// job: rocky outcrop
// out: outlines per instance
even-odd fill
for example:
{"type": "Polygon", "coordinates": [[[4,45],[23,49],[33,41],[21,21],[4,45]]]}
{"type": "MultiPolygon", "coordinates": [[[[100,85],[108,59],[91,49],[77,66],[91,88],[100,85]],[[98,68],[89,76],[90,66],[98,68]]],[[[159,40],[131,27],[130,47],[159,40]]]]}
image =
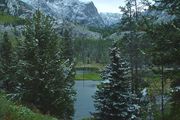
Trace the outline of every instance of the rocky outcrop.
{"type": "Polygon", "coordinates": [[[25,17],[23,18],[31,16],[33,12],[32,11],[33,7],[27,4],[20,0],[3,0],[0,2],[1,6],[0,4],[0,9],[5,12],[14,16],[16,16],[25,17]]]}
{"type": "MultiPolygon", "coordinates": [[[[99,14],[93,2],[87,2],[85,3],[78,0],[1,0],[0,4],[0,8],[4,9],[10,14],[15,16],[19,16],[23,18],[32,17],[32,15],[35,11],[35,10],[39,9],[45,13],[47,15],[49,15],[55,19],[58,24],[54,27],[60,28],[64,21],[71,23],[72,31],[72,37],[77,38],[81,36],[82,37],[90,39],[101,39],[102,35],[99,33],[90,31],[87,27],[97,27],[95,28],[101,27],[105,27],[109,26],[114,25],[120,22],[121,16],[120,14],[112,13],[103,13],[99,14]]],[[[113,35],[109,38],[116,36],[117,35],[113,35]]]]}
{"type": "Polygon", "coordinates": [[[102,35],[99,33],[90,31],[86,28],[80,26],[76,27],[78,26],[74,27],[72,30],[72,34],[71,32],[72,37],[77,38],[81,37],[82,38],[89,39],[93,39],[98,40],[102,39],[102,35]]]}
{"type": "Polygon", "coordinates": [[[95,6],[93,3],[93,2],[84,3],[77,0],[38,0],[40,1],[34,0],[29,1],[27,0],[21,0],[25,3],[33,7],[34,9],[35,10],[39,8],[40,9],[45,13],[52,16],[57,19],[63,19],[76,23],[89,26],[94,26],[103,27],[104,25],[104,23],[95,6]]]}
{"type": "Polygon", "coordinates": [[[116,24],[119,23],[120,23],[121,19],[121,17],[122,15],[118,13],[100,13],[100,17],[101,16],[103,20],[105,25],[107,26],[111,26],[116,24]]]}

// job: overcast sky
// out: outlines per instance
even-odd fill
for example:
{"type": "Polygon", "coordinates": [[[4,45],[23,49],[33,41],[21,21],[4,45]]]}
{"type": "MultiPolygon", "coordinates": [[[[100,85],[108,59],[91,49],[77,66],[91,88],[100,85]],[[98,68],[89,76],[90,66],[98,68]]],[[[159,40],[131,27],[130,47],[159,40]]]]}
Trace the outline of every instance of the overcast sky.
{"type": "Polygon", "coordinates": [[[79,0],[82,1],[86,2],[89,1],[93,1],[99,12],[106,12],[119,13],[120,11],[119,6],[123,6],[124,4],[124,0],[79,0]]]}

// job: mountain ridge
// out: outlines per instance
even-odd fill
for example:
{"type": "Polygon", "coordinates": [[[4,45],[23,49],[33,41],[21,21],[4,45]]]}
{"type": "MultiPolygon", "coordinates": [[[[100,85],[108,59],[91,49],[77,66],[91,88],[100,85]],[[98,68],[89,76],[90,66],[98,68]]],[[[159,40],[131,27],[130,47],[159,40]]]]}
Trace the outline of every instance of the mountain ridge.
{"type": "MultiPolygon", "coordinates": [[[[6,5],[8,10],[11,15],[19,16],[24,18],[32,16],[32,15],[35,11],[35,10],[39,9],[45,13],[47,15],[49,15],[53,17],[58,21],[61,21],[66,20],[70,22],[76,23],[87,26],[100,27],[110,26],[111,25],[116,24],[119,19],[119,16],[116,17],[114,16],[118,14],[108,14],[98,13],[98,11],[96,7],[93,2],[82,2],[78,0],[33,0],[2,0],[4,1],[8,4],[6,5]]],[[[1,5],[1,1],[0,3],[1,5]]]]}
{"type": "MultiPolygon", "coordinates": [[[[120,20],[118,18],[118,20],[112,17],[109,17],[114,15],[116,14],[107,14],[110,15],[105,19],[103,19],[100,13],[98,13],[97,9],[94,4],[93,2],[87,2],[85,3],[78,0],[39,0],[39,2],[36,0],[3,0],[6,5],[5,4],[6,7],[5,11],[14,16],[18,16],[22,18],[30,18],[37,9],[39,9],[44,13],[54,18],[57,24],[57,28],[61,31],[61,29],[63,29],[62,25],[66,23],[68,23],[71,27],[71,33],[72,37],[78,38],[79,36],[83,36],[88,39],[92,38],[93,39],[102,39],[103,35],[101,32],[91,30],[90,27],[99,28],[103,29],[108,27],[116,23],[120,20]],[[117,21],[112,21],[115,20],[117,21]]],[[[118,14],[115,15],[119,18],[118,14]]],[[[0,5],[1,3],[3,1],[0,1],[0,5]]],[[[0,8],[2,8],[1,5],[0,8]]]]}

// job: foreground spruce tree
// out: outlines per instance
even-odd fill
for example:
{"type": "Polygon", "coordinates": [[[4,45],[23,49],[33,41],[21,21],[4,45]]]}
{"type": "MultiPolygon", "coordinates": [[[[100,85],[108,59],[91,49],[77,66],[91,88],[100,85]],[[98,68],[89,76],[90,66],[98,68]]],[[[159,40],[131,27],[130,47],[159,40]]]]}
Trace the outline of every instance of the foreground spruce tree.
{"type": "Polygon", "coordinates": [[[96,92],[94,97],[95,99],[95,105],[96,111],[97,112],[93,113],[95,119],[98,120],[126,120],[137,119],[137,117],[135,115],[138,109],[138,106],[134,104],[132,104],[133,95],[131,93],[129,82],[127,75],[128,73],[128,69],[129,69],[126,62],[121,55],[119,50],[116,45],[117,44],[114,44],[110,52],[110,58],[111,62],[106,68],[102,75],[103,80],[104,80],[99,87],[97,92],[96,92]]]}
{"type": "Polygon", "coordinates": [[[17,66],[17,79],[19,83],[16,90],[16,94],[19,99],[24,103],[28,105],[34,106],[44,113],[54,115],[61,119],[61,118],[70,120],[72,118],[74,110],[73,107],[74,96],[73,85],[72,79],[68,79],[73,77],[71,77],[72,64],[67,66],[65,62],[66,60],[62,59],[63,57],[60,50],[58,37],[54,28],[53,29],[54,24],[52,20],[48,17],[44,16],[40,11],[36,11],[32,21],[27,24],[24,32],[25,38],[23,44],[19,46],[19,56],[20,60],[17,66]]]}

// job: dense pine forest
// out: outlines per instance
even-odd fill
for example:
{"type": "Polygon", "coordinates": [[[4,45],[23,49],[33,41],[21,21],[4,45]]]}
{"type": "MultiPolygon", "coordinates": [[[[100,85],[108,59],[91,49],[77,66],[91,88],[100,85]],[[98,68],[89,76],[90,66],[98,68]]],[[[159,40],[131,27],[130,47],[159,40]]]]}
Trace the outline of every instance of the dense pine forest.
{"type": "Polygon", "coordinates": [[[103,14],[99,14],[93,2],[84,3],[77,0],[64,0],[60,1],[56,0],[1,0],[0,3],[0,120],[180,120],[180,0],[124,0],[124,5],[119,5],[120,14],[103,14]],[[109,18],[106,22],[103,18],[105,17],[109,18]],[[77,14],[73,13],[76,10],[77,14]],[[111,15],[110,17],[104,15],[111,15]]]}

